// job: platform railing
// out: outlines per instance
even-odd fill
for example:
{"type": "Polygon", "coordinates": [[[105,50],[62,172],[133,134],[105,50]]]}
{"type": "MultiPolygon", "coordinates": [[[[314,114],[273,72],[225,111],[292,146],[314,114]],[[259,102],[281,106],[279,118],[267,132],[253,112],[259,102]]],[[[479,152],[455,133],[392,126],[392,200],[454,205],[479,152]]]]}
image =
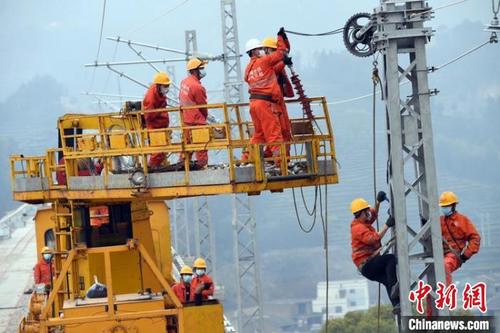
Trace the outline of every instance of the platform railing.
{"type": "MultiPolygon", "coordinates": [[[[130,174],[138,170],[147,175],[156,170],[150,170],[147,163],[151,155],[160,153],[165,154],[168,162],[164,167],[164,172],[178,171],[183,173],[183,181],[180,185],[189,185],[191,169],[188,158],[182,163],[176,164],[180,156],[186,156],[205,149],[209,152],[210,162],[229,170],[229,182],[236,182],[236,168],[245,163],[250,164],[254,167],[252,181],[259,182],[267,181],[266,166],[272,164],[279,166],[279,171],[274,177],[290,176],[288,165],[303,162],[307,167],[304,173],[311,176],[320,175],[320,161],[335,161],[334,137],[326,101],[324,97],[317,97],[308,99],[315,110],[315,117],[313,121],[303,118],[291,118],[293,137],[291,142],[272,143],[280,146],[280,157],[264,156],[265,144],[250,144],[253,127],[251,122],[243,120],[243,113],[248,111],[249,103],[235,104],[213,104],[198,106],[168,108],[156,110],[136,111],[123,110],[118,113],[92,114],[69,114],[60,118],[58,125],[62,147],[57,149],[48,149],[46,156],[26,157],[19,155],[11,157],[11,176],[13,185],[20,178],[46,178],[41,189],[68,189],[69,177],[78,176],[102,176],[103,188],[110,186],[110,175],[123,173],[130,174]],[[204,108],[221,121],[205,125],[188,125],[184,123],[183,112],[190,109],[204,108]],[[145,126],[144,117],[148,113],[166,112],[171,119],[175,118],[179,119],[179,123],[165,128],[152,129],[145,126]],[[244,162],[240,156],[246,151],[248,157],[244,162]]],[[[301,107],[298,100],[292,100],[287,103],[289,109],[301,107]]]]}

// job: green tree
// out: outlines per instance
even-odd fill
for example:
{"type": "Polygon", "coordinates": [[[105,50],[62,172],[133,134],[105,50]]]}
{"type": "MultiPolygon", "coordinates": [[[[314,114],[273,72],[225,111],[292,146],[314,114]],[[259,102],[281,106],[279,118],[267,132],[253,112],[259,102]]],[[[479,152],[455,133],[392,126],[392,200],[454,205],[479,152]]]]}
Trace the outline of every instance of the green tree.
{"type": "MultiPolygon", "coordinates": [[[[327,333],[356,333],[377,332],[377,325],[378,313],[377,306],[373,306],[367,311],[356,311],[347,313],[343,318],[329,320],[327,333]]],[[[379,333],[395,333],[396,329],[394,316],[392,313],[392,306],[386,305],[381,305],[380,310],[380,326],[379,333]]],[[[325,333],[325,327],[323,327],[320,333],[325,333]]]]}

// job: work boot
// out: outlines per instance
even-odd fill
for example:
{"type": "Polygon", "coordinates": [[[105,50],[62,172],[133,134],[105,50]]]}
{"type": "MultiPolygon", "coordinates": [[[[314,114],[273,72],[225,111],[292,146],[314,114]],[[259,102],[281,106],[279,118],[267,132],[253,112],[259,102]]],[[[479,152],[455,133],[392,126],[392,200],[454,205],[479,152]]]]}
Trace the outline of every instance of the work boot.
{"type": "Polygon", "coordinates": [[[305,162],[295,162],[293,163],[289,163],[288,170],[289,168],[290,174],[295,174],[295,175],[307,173],[307,163],[305,162]]]}
{"type": "Polygon", "coordinates": [[[393,314],[398,316],[399,314],[400,316],[401,310],[400,303],[399,303],[395,305],[394,304],[392,312],[393,314]]]}
{"type": "Polygon", "coordinates": [[[278,168],[275,164],[267,163],[266,162],[265,169],[265,173],[266,177],[279,176],[280,176],[281,171],[279,167],[278,168]]]}

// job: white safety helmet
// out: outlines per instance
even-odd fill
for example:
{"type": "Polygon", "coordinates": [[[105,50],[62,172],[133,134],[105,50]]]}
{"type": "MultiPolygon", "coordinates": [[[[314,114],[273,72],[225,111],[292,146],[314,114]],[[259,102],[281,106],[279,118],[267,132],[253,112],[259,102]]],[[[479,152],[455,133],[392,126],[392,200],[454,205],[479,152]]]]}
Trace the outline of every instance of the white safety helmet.
{"type": "Polygon", "coordinates": [[[262,48],[263,46],[262,42],[259,40],[255,38],[251,38],[253,39],[248,40],[245,46],[245,52],[249,53],[248,52],[258,48],[262,48]]]}

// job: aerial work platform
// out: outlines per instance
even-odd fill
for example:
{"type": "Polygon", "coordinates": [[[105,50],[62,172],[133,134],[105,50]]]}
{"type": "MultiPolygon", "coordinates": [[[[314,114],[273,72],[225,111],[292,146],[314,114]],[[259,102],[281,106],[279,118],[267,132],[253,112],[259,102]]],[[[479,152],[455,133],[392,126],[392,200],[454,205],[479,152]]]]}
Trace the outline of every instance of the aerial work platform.
{"type": "MultiPolygon", "coordinates": [[[[67,114],[58,120],[60,144],[58,148],[48,150],[46,155],[27,157],[20,155],[10,157],[13,196],[15,200],[31,203],[38,203],[60,199],[121,201],[140,198],[162,200],[186,197],[238,193],[258,194],[264,191],[282,191],[287,188],[333,184],[338,182],[333,133],[325,97],[308,98],[316,116],[312,119],[291,117],[292,141],[280,143],[280,157],[267,157],[265,145],[249,143],[254,129],[252,123],[243,120],[242,114],[248,111],[248,103],[238,104],[211,104],[205,105],[210,115],[220,120],[207,125],[197,126],[185,126],[182,117],[182,110],[201,106],[175,107],[158,110],[134,110],[128,102],[120,112],[100,114],[67,114]],[[171,126],[161,129],[147,129],[144,125],[144,115],[148,112],[168,112],[171,126]],[[208,168],[197,170],[189,160],[179,160],[179,156],[185,156],[207,149],[209,156],[208,168]],[[149,156],[163,152],[166,156],[166,162],[161,170],[149,170],[148,165],[149,156]],[[244,161],[240,158],[246,150],[248,158],[244,161]]],[[[299,114],[300,105],[298,100],[287,101],[290,114],[299,114]]]]}

